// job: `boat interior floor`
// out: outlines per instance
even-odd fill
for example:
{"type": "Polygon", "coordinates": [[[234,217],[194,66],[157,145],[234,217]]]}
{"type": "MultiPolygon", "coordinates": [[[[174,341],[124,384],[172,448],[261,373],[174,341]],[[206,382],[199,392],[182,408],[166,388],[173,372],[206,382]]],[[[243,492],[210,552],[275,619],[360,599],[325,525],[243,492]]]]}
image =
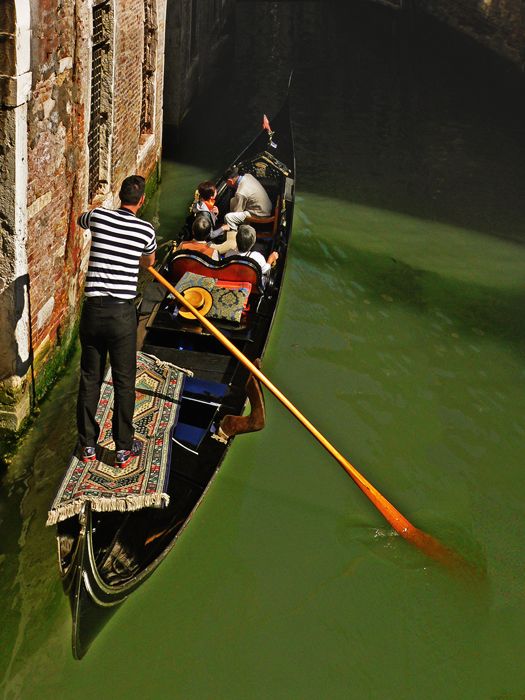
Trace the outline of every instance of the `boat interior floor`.
{"type": "Polygon", "coordinates": [[[190,368],[194,375],[200,378],[218,382],[228,381],[232,374],[235,368],[235,362],[231,355],[224,355],[211,352],[196,351],[191,349],[186,350],[174,348],[154,344],[147,342],[143,347],[143,352],[154,355],[163,361],[169,362],[183,368],[190,368]]]}
{"type": "MultiPolygon", "coordinates": [[[[187,336],[196,336],[211,337],[211,333],[197,322],[182,320],[178,317],[174,318],[168,308],[164,308],[161,304],[154,318],[153,322],[148,321],[147,329],[154,332],[160,330],[169,332],[171,336],[170,341],[175,344],[178,336],[179,345],[183,344],[184,337],[190,342],[195,342],[195,340],[189,341],[187,336]]],[[[212,319],[213,325],[232,341],[243,341],[247,340],[251,337],[253,324],[252,319],[248,316],[237,323],[212,319]]]]}

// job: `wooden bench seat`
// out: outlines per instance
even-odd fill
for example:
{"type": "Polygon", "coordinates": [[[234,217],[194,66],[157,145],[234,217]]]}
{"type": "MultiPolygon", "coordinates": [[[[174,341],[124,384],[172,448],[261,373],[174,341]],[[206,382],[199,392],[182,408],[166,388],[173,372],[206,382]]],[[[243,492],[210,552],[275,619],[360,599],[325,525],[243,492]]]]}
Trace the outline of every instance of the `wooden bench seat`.
{"type": "Polygon", "coordinates": [[[272,215],[267,217],[249,217],[244,221],[255,227],[257,238],[275,239],[279,223],[279,220],[281,212],[281,197],[278,195],[272,215]]]}

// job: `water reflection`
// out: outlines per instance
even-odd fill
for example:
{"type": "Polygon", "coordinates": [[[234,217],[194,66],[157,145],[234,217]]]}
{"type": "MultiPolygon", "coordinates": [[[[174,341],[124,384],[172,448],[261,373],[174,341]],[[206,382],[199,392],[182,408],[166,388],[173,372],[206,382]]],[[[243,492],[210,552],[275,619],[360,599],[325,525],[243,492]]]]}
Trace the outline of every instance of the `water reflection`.
{"type": "Polygon", "coordinates": [[[2,622],[0,629],[0,679],[5,681],[0,687],[6,698],[24,697],[23,688],[30,684],[33,674],[38,677],[57,671],[70,656],[68,645],[71,624],[68,606],[58,578],[54,529],[44,527],[51,498],[59,484],[63,466],[67,463],[76,438],[75,405],[78,380],[77,367],[79,360],[75,354],[70,368],[41,407],[41,413],[26,436],[7,473],[3,475],[0,484],[1,542],[0,573],[0,603],[2,622]]]}

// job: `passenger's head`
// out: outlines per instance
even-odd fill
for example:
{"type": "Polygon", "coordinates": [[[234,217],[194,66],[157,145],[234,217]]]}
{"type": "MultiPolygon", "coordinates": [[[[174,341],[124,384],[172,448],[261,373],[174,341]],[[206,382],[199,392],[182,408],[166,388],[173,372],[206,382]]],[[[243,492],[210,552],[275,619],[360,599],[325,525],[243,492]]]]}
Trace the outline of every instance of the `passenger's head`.
{"type": "Polygon", "coordinates": [[[256,231],[252,226],[245,224],[239,226],[237,231],[236,238],[237,249],[242,253],[247,252],[252,248],[256,241],[256,231]]]}
{"type": "Polygon", "coordinates": [[[138,175],[133,175],[124,179],[121,185],[119,197],[123,205],[136,205],[140,204],[145,192],[145,179],[138,175]]]}
{"type": "Polygon", "coordinates": [[[239,171],[236,165],[226,169],[225,176],[228,186],[232,187],[236,185],[239,175],[239,171]]]}
{"type": "Polygon", "coordinates": [[[211,228],[211,223],[208,217],[203,215],[198,215],[195,219],[192,226],[192,234],[195,241],[202,242],[206,242],[209,240],[209,236],[211,228]]]}
{"type": "Polygon", "coordinates": [[[211,181],[203,181],[198,186],[198,192],[201,199],[206,201],[216,197],[216,189],[215,184],[211,181]]]}

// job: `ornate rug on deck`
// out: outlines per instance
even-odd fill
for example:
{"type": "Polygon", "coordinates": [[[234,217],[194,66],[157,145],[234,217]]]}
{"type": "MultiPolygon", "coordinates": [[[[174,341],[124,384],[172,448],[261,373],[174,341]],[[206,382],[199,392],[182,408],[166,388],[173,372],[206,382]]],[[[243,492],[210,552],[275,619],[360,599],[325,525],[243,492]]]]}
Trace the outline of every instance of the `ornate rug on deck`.
{"type": "Polygon", "coordinates": [[[94,511],[129,511],[149,507],[161,507],[170,503],[167,490],[171,452],[171,435],[177,422],[181,395],[185,377],[193,373],[138,351],[137,357],[136,400],[134,418],[135,438],[143,444],[142,453],[124,468],[114,466],[115,450],[111,427],[114,394],[110,367],[106,374],[102,387],[96,417],[101,429],[97,449],[97,459],[88,463],[81,462],[76,452],[72,457],[57,494],[48,513],[47,525],[53,525],[80,512],[85,501],[90,501],[94,511]]]}

